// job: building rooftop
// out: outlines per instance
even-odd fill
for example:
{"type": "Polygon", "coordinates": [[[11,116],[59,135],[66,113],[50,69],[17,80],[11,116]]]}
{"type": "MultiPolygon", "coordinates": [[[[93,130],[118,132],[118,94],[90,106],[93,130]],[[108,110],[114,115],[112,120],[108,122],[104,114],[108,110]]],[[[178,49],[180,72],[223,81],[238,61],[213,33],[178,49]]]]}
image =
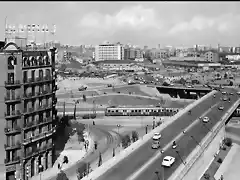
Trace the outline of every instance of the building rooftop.
{"type": "Polygon", "coordinates": [[[99,61],[93,62],[96,64],[126,64],[137,63],[135,61],[131,60],[107,60],[103,61],[99,61]]]}

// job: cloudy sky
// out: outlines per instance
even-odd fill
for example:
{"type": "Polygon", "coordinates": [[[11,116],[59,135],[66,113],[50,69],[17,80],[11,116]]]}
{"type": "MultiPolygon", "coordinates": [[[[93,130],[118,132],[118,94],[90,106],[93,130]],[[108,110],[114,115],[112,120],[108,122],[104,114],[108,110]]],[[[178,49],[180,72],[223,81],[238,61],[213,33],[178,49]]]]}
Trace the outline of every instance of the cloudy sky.
{"type": "Polygon", "coordinates": [[[196,44],[203,44],[215,46],[219,43],[223,45],[229,45],[238,46],[240,43],[240,3],[236,2],[229,2],[194,2],[190,3],[186,2],[143,2],[139,3],[135,2],[82,2],[0,2],[0,9],[0,39],[4,39],[4,23],[6,15],[9,23],[30,24],[56,24],[57,28],[55,39],[65,44],[79,45],[82,44],[98,44],[106,40],[111,41],[118,41],[122,43],[130,43],[142,46],[147,45],[155,48],[157,44],[166,45],[173,45],[178,46],[183,45],[190,46],[196,44]]]}

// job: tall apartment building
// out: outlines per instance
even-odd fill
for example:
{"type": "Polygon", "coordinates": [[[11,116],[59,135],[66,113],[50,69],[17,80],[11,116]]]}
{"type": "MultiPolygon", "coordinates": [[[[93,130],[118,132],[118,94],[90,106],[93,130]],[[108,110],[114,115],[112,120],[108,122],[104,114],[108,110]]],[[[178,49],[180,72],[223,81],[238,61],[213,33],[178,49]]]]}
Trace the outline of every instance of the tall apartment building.
{"type": "Polygon", "coordinates": [[[4,162],[6,171],[6,180],[12,180],[17,179],[26,180],[53,166],[55,151],[53,140],[56,126],[56,118],[57,112],[55,108],[57,101],[55,94],[57,88],[56,84],[55,63],[55,48],[51,48],[50,50],[29,50],[18,47],[15,43],[8,43],[0,50],[1,72],[1,76],[4,80],[1,85],[2,92],[6,92],[1,94],[5,105],[5,124],[4,130],[6,138],[6,141],[4,145],[5,151],[5,158],[4,162]]]}
{"type": "Polygon", "coordinates": [[[124,48],[122,44],[118,43],[114,44],[107,43],[105,44],[97,45],[95,48],[95,61],[114,60],[124,60],[124,48]]]}

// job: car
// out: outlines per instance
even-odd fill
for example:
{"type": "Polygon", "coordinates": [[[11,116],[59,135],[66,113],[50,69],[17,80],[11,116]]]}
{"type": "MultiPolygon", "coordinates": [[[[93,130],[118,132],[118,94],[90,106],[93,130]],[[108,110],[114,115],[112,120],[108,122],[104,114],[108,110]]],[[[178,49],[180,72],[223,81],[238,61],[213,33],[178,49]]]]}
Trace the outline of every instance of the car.
{"type": "Polygon", "coordinates": [[[205,123],[209,122],[209,118],[208,117],[204,117],[203,116],[202,121],[205,123]]]}
{"type": "Polygon", "coordinates": [[[153,139],[156,140],[161,138],[161,134],[159,133],[154,133],[153,139]]]}
{"type": "Polygon", "coordinates": [[[227,97],[223,97],[223,101],[227,101],[229,99],[227,97]]]}
{"type": "Polygon", "coordinates": [[[218,106],[220,107],[217,109],[222,110],[224,109],[224,106],[218,106]]]}
{"type": "Polygon", "coordinates": [[[152,149],[158,149],[160,146],[160,141],[153,141],[152,145],[152,149]]]}
{"type": "Polygon", "coordinates": [[[166,156],[163,158],[162,165],[162,166],[171,167],[175,161],[175,157],[170,156],[166,156]]]}
{"type": "Polygon", "coordinates": [[[233,95],[232,91],[231,93],[228,94],[233,95]]]}
{"type": "Polygon", "coordinates": [[[240,95],[240,91],[236,93],[238,94],[236,95],[240,95]]]}
{"type": "Polygon", "coordinates": [[[227,92],[223,91],[222,92],[223,95],[227,94],[227,92]]]}

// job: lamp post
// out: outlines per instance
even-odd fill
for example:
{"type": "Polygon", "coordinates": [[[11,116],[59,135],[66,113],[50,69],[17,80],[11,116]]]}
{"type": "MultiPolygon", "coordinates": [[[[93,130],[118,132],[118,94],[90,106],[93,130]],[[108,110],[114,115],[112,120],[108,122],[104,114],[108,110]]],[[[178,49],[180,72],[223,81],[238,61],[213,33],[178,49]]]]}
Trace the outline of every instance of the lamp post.
{"type": "Polygon", "coordinates": [[[41,164],[37,167],[39,167],[39,171],[40,179],[41,180],[41,173],[43,170],[43,166],[41,164]]]}
{"type": "Polygon", "coordinates": [[[117,124],[117,125],[118,135],[119,133],[119,129],[121,125],[119,124],[117,124]]]}
{"type": "Polygon", "coordinates": [[[176,150],[176,152],[184,166],[186,164],[185,160],[184,162],[178,150],[176,150]]]}
{"type": "Polygon", "coordinates": [[[157,175],[158,180],[160,180],[159,173],[158,171],[155,171],[156,177],[157,175]]]}

